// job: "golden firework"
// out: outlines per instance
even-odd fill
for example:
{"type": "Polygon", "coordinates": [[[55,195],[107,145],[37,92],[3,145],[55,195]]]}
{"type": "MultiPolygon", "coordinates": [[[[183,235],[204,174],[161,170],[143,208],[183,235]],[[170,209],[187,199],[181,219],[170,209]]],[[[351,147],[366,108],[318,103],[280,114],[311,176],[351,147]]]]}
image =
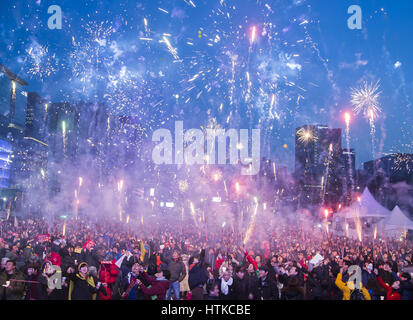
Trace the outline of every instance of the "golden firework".
{"type": "Polygon", "coordinates": [[[298,140],[300,143],[307,144],[310,142],[313,142],[317,140],[317,137],[313,131],[309,128],[302,128],[297,131],[298,140]]]}

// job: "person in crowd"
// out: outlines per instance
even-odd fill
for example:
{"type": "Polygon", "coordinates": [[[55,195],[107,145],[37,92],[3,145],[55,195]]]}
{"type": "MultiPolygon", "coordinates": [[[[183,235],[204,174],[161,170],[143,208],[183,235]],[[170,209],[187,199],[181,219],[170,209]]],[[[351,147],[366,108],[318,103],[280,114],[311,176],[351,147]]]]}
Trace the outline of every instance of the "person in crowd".
{"type": "Polygon", "coordinates": [[[279,300],[279,297],[280,299],[278,288],[275,279],[271,279],[268,275],[269,274],[269,270],[267,266],[261,266],[258,270],[259,275],[258,288],[259,296],[258,300],[279,300]]]}
{"type": "Polygon", "coordinates": [[[101,284],[101,282],[97,282],[95,278],[89,274],[89,265],[85,262],[81,262],[78,266],[78,270],[76,273],[73,268],[69,268],[68,272],[69,288],[69,293],[68,300],[96,300],[97,293],[101,290],[107,291],[101,284]]]}
{"type": "Polygon", "coordinates": [[[169,280],[171,276],[169,270],[162,270],[156,273],[154,278],[150,276],[140,268],[140,272],[146,281],[150,286],[150,288],[144,284],[141,280],[137,280],[139,287],[145,295],[153,300],[165,300],[166,293],[170,286],[170,282],[169,280]]]}
{"type": "Polygon", "coordinates": [[[6,263],[4,272],[0,276],[0,300],[23,300],[25,292],[24,274],[20,271],[16,269],[16,263],[12,260],[8,260],[6,263]]]}
{"type": "Polygon", "coordinates": [[[145,300],[145,295],[138,285],[138,279],[148,288],[149,284],[146,280],[143,275],[143,270],[144,272],[143,266],[139,265],[139,263],[135,263],[132,267],[131,272],[124,276],[122,280],[120,288],[122,292],[121,298],[124,300],[145,300]]]}
{"type": "Polygon", "coordinates": [[[343,279],[343,273],[348,270],[347,265],[343,265],[345,266],[341,267],[340,271],[337,276],[335,283],[338,288],[343,292],[343,300],[371,300],[371,297],[367,289],[360,282],[360,289],[357,288],[355,281],[357,280],[351,281],[343,282],[342,277],[343,279]]]}
{"type": "Polygon", "coordinates": [[[180,300],[180,284],[184,279],[186,275],[186,268],[178,252],[174,250],[171,257],[161,255],[161,259],[166,265],[167,270],[170,272],[171,276],[170,280],[171,284],[166,294],[166,300],[170,300],[172,291],[174,295],[174,300],[180,300]]]}
{"type": "Polygon", "coordinates": [[[185,276],[181,282],[180,283],[180,291],[181,297],[184,301],[185,300],[189,291],[190,291],[188,279],[189,276],[188,271],[188,262],[189,258],[188,255],[184,254],[183,256],[182,254],[182,260],[185,266],[185,276]]]}
{"type": "Polygon", "coordinates": [[[41,297],[40,297],[38,281],[40,274],[39,269],[41,268],[35,263],[31,264],[29,264],[25,273],[25,280],[27,281],[25,290],[26,292],[25,296],[25,300],[40,300],[41,297]]]}
{"type": "Polygon", "coordinates": [[[62,289],[61,277],[61,271],[57,270],[52,267],[53,265],[51,261],[47,260],[43,263],[41,268],[41,272],[38,277],[37,281],[39,282],[38,289],[39,296],[39,300],[62,300],[64,292],[62,289]],[[60,273],[59,277],[53,277],[58,273],[60,273]],[[57,283],[58,280],[61,283],[57,283]]]}
{"type": "Polygon", "coordinates": [[[379,274],[379,270],[375,269],[374,271],[377,276],[377,280],[382,287],[386,290],[386,295],[385,300],[401,300],[402,296],[400,288],[400,281],[395,279],[394,279],[392,284],[390,286],[388,283],[384,282],[382,278],[379,274]]]}
{"type": "Polygon", "coordinates": [[[204,299],[205,300],[220,300],[220,293],[219,284],[215,281],[213,281],[207,284],[207,294],[204,299]]]}
{"type": "MultiPolygon", "coordinates": [[[[19,219],[17,224],[7,221],[1,221],[0,254],[1,262],[0,277],[2,281],[0,289],[2,299],[40,299],[41,294],[48,299],[94,299],[99,300],[124,299],[122,295],[132,282],[131,292],[126,299],[153,299],[152,295],[145,294],[140,286],[132,283],[139,268],[144,268],[151,279],[163,282],[156,285],[164,288],[166,280],[156,276],[161,270],[170,271],[170,283],[178,282],[181,299],[234,299],[238,300],[257,299],[310,300],[367,300],[369,295],[372,300],[391,299],[412,300],[412,281],[411,277],[413,248],[412,241],[408,238],[403,240],[387,237],[374,241],[366,235],[363,242],[332,232],[328,235],[298,228],[294,223],[278,225],[256,234],[252,233],[247,243],[248,252],[245,248],[243,236],[228,228],[210,229],[206,235],[195,227],[183,229],[179,233],[173,222],[169,225],[147,223],[144,228],[131,232],[124,223],[111,219],[87,216],[66,220],[66,236],[61,235],[62,225],[61,219],[38,217],[19,219]],[[48,291],[47,278],[54,278],[54,267],[61,265],[62,290],[55,288],[48,291]],[[351,265],[360,266],[362,290],[358,290],[347,270],[351,265]],[[182,269],[176,278],[174,264],[180,269],[181,257],[185,253],[189,257],[184,279],[182,269]],[[380,284],[374,269],[378,270],[380,278],[386,286],[380,284]],[[45,268],[41,268],[42,264],[51,265],[53,272],[45,268]],[[23,291],[19,293],[19,284],[23,284],[23,291]],[[313,263],[314,257],[323,259],[313,263]]],[[[165,290],[165,298],[178,298],[172,284],[165,290]]],[[[153,288],[140,271],[137,278],[148,289],[153,288]]]]}
{"type": "Polygon", "coordinates": [[[233,280],[231,272],[229,270],[225,270],[218,280],[217,281],[218,286],[219,284],[220,294],[220,300],[232,300],[233,298],[234,293],[233,280]]]}
{"type": "Polygon", "coordinates": [[[248,290],[248,282],[244,268],[238,265],[235,269],[235,275],[233,279],[233,293],[232,298],[235,300],[248,300],[249,293],[248,290]]]}
{"type": "Polygon", "coordinates": [[[196,256],[191,256],[188,262],[189,266],[189,275],[188,280],[193,300],[203,300],[204,292],[203,288],[206,283],[208,279],[208,275],[206,267],[204,260],[205,256],[205,249],[202,249],[199,258],[196,256]]]}

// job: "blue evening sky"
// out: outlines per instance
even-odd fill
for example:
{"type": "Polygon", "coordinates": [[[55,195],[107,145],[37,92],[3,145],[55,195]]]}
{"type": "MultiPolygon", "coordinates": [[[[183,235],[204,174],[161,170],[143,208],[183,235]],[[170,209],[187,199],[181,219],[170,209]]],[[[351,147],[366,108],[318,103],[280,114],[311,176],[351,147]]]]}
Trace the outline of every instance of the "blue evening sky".
{"type": "MultiPolygon", "coordinates": [[[[412,130],[413,110],[411,104],[413,68],[413,18],[413,2],[409,0],[350,0],[243,0],[101,1],[82,0],[22,1],[3,0],[0,4],[0,62],[29,83],[27,91],[35,91],[53,101],[103,101],[116,112],[139,115],[139,119],[151,129],[171,125],[173,119],[182,119],[186,129],[215,123],[225,128],[260,128],[262,132],[262,153],[293,169],[295,127],[306,124],[323,124],[343,128],[343,148],[345,145],[343,112],[352,110],[350,99],[351,88],[358,87],[365,81],[374,83],[380,79],[380,105],[383,111],[376,121],[375,149],[378,154],[397,152],[413,153],[412,130]],[[354,4],[361,5],[363,16],[362,30],[350,30],[347,26],[347,8],[354,4]],[[61,30],[48,30],[48,6],[58,4],[63,10],[63,25],[61,30]],[[251,32],[255,25],[256,37],[251,45],[251,32]]],[[[351,123],[350,144],[356,151],[356,167],[373,158],[369,122],[362,116],[357,116],[351,123]]]]}

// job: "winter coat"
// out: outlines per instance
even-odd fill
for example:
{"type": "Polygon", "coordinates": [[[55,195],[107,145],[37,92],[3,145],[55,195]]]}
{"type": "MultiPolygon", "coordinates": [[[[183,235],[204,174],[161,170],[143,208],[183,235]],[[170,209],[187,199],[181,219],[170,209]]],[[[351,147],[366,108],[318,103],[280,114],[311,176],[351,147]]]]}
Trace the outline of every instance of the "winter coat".
{"type": "Polygon", "coordinates": [[[41,274],[40,274],[37,281],[39,282],[37,289],[39,295],[38,299],[41,300],[62,300],[63,298],[64,290],[55,288],[50,294],[47,292],[48,286],[48,280],[41,274]]]}
{"type": "Polygon", "coordinates": [[[69,300],[96,300],[96,295],[100,290],[104,290],[104,287],[102,286],[98,289],[96,289],[96,280],[92,276],[88,276],[85,278],[81,277],[78,273],[74,274],[68,274],[69,284],[69,300]]]}
{"type": "Polygon", "coordinates": [[[267,277],[265,279],[259,278],[258,285],[259,299],[262,300],[279,300],[279,293],[277,285],[275,281],[271,280],[267,277]]]}
{"type": "Polygon", "coordinates": [[[379,275],[377,278],[377,280],[382,287],[386,290],[386,296],[385,300],[401,300],[402,297],[400,293],[395,291],[394,291],[393,287],[390,286],[386,283],[383,280],[379,275]]]}
{"type": "Polygon", "coordinates": [[[149,288],[143,283],[139,286],[145,295],[153,297],[154,296],[156,296],[155,300],[165,300],[166,293],[170,286],[170,281],[166,280],[159,280],[151,277],[145,272],[144,271],[143,275],[145,279],[149,284],[151,288],[149,288]]]}
{"type": "MultiPolygon", "coordinates": [[[[39,288],[38,289],[39,284],[37,283],[26,283],[26,293],[25,300],[38,300],[40,299],[39,288]]],[[[30,281],[34,281],[37,282],[38,280],[39,275],[37,274],[28,276],[25,276],[26,280],[30,281]]]]}
{"type": "Polygon", "coordinates": [[[402,296],[402,300],[413,300],[413,283],[409,281],[405,280],[406,281],[400,281],[400,289],[402,296]]]}
{"type": "Polygon", "coordinates": [[[177,261],[175,261],[170,257],[165,257],[161,256],[161,260],[167,264],[167,268],[171,274],[170,278],[170,282],[174,282],[178,281],[180,282],[185,278],[186,274],[186,268],[180,257],[177,261]]]}
{"type": "Polygon", "coordinates": [[[0,299],[11,300],[22,300],[24,296],[25,282],[17,282],[11,281],[12,279],[17,280],[25,280],[23,273],[15,269],[13,273],[9,276],[5,271],[0,275],[0,299]],[[10,286],[7,288],[2,285],[6,283],[6,281],[10,281],[10,286]]]}
{"type": "Polygon", "coordinates": [[[245,276],[247,280],[248,285],[247,286],[248,296],[251,292],[254,300],[259,299],[259,292],[258,287],[259,279],[256,274],[255,272],[253,273],[246,273],[245,276]]]}
{"type": "Polygon", "coordinates": [[[184,279],[180,282],[180,292],[185,292],[190,291],[188,279],[189,277],[188,271],[188,267],[187,263],[188,262],[184,263],[186,272],[184,279]]]}
{"type": "Polygon", "coordinates": [[[80,265],[80,261],[85,262],[87,263],[89,267],[92,266],[99,268],[100,262],[100,260],[95,251],[96,250],[91,250],[91,251],[84,249],[83,248],[81,254],[79,263],[80,265]]]}
{"type": "Polygon", "coordinates": [[[304,300],[304,289],[301,287],[296,286],[292,286],[288,285],[281,290],[281,300],[304,300]]]}
{"type": "Polygon", "coordinates": [[[52,252],[51,255],[51,257],[46,257],[44,261],[49,261],[54,265],[56,265],[60,267],[61,265],[61,258],[59,254],[55,252],[52,252]]]}
{"type": "MultiPolygon", "coordinates": [[[[129,298],[125,298],[125,300],[144,300],[148,298],[146,296],[140,288],[136,282],[133,288],[132,288],[128,297],[129,298]]],[[[132,274],[131,272],[126,275],[126,276],[122,278],[120,288],[121,294],[123,294],[128,288],[130,284],[132,278],[132,274]]],[[[150,284],[146,280],[142,274],[140,274],[136,277],[142,282],[143,282],[147,288],[150,284]]]]}
{"type": "Polygon", "coordinates": [[[61,265],[62,273],[66,273],[68,268],[70,267],[75,268],[75,259],[74,254],[70,255],[68,254],[70,253],[66,252],[61,261],[61,265]]]}
{"type": "Polygon", "coordinates": [[[202,250],[200,260],[197,264],[193,264],[189,266],[189,272],[188,281],[190,290],[192,290],[198,287],[202,286],[207,282],[208,278],[206,267],[204,263],[205,251],[206,250],[202,250]]]}
{"type": "Polygon", "coordinates": [[[248,300],[249,293],[248,290],[248,280],[246,276],[245,275],[243,279],[241,279],[236,275],[233,279],[233,286],[232,284],[233,290],[233,297],[231,297],[235,300],[248,300]]]}
{"type": "MultiPolygon", "coordinates": [[[[350,300],[350,298],[352,291],[347,285],[347,283],[344,283],[342,280],[342,274],[340,273],[338,273],[335,283],[338,288],[343,292],[343,300],[350,300]]],[[[365,287],[361,286],[361,290],[363,294],[365,300],[371,300],[371,297],[368,291],[365,287]]]]}

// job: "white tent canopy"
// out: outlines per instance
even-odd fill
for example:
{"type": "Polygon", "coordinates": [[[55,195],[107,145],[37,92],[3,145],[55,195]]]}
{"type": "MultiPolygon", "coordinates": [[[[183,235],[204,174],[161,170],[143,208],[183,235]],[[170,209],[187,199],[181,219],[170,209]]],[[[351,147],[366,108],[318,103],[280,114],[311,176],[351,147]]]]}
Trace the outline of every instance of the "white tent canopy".
{"type": "Polygon", "coordinates": [[[349,207],[343,210],[345,215],[346,219],[356,218],[371,217],[385,218],[390,217],[391,211],[387,209],[378,203],[375,199],[370,192],[367,187],[366,187],[361,196],[360,201],[356,201],[349,207]]]}
{"type": "Polygon", "coordinates": [[[399,228],[413,230],[413,221],[408,218],[401,210],[397,205],[392,211],[390,216],[383,222],[385,230],[399,228]]]}

